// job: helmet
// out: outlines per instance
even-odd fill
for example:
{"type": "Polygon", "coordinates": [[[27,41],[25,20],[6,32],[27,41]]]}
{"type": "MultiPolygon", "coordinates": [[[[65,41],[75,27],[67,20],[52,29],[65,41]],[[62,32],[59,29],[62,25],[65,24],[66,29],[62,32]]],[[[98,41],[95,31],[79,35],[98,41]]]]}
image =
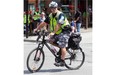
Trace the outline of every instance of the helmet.
{"type": "Polygon", "coordinates": [[[52,1],[51,3],[50,1],[49,7],[58,7],[58,4],[56,2],[52,1]]]}

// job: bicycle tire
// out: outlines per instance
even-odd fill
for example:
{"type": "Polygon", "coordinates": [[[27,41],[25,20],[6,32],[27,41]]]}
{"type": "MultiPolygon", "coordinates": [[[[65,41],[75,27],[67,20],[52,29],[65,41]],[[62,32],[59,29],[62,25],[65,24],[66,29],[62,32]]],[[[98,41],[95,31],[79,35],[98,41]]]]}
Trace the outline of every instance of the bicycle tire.
{"type": "MultiPolygon", "coordinates": [[[[76,61],[80,61],[80,63],[78,62],[75,64],[77,66],[72,67],[73,64],[70,64],[66,61],[69,60],[69,62],[73,62],[74,61],[71,57],[71,55],[68,56],[70,57],[66,57],[65,60],[65,67],[71,70],[76,70],[80,68],[83,64],[85,59],[85,55],[84,52],[83,52],[81,47],[79,47],[78,50],[75,50],[81,53],[82,60],[76,60],[76,61]]],[[[78,56],[80,55],[75,55],[78,56]]],[[[73,50],[72,49],[72,51],[73,51],[73,50]]],[[[75,58],[76,58],[76,57],[75,56],[75,58]]]]}
{"type": "MultiPolygon", "coordinates": [[[[27,58],[27,66],[28,70],[32,73],[34,72],[38,72],[41,68],[43,65],[45,58],[45,56],[44,51],[38,48],[37,48],[33,50],[29,53],[29,54],[27,58]],[[34,59],[34,58],[31,59],[35,62],[33,63],[35,64],[30,64],[31,57],[33,53],[37,51],[38,50],[40,54],[39,57],[40,55],[40,60],[39,61],[34,59]],[[35,69],[35,67],[31,68],[31,65],[34,66],[32,65],[36,65],[36,63],[39,63],[40,61],[40,65],[36,66],[37,67],[39,68],[35,69]],[[41,57],[42,57],[42,58],[41,59],[41,57]],[[41,62],[41,60],[42,60],[42,61],[41,62]]],[[[34,56],[35,58],[35,55],[34,56]]]]}

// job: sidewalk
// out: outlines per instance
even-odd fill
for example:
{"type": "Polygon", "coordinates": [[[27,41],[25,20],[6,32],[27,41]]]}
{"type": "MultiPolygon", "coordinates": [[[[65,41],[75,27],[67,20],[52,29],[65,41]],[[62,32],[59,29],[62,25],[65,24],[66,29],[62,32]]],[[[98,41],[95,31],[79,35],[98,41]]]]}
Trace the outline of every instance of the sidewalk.
{"type": "MultiPolygon", "coordinates": [[[[30,42],[35,42],[35,41],[37,38],[37,36],[29,36],[28,38],[24,37],[24,41],[26,41],[30,40],[30,42]]],[[[81,28],[81,33],[92,32],[92,28],[88,28],[88,29],[81,28]]]]}
{"type": "Polygon", "coordinates": [[[92,32],[92,28],[88,28],[88,29],[81,28],[81,33],[90,32],[92,32]]]}

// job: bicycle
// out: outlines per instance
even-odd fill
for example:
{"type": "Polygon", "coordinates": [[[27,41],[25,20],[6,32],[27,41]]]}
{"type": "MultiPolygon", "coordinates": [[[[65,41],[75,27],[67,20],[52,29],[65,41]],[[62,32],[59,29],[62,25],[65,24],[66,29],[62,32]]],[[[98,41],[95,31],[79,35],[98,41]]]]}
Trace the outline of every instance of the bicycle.
{"type": "MultiPolygon", "coordinates": [[[[45,55],[43,50],[44,44],[46,46],[55,57],[55,61],[58,62],[60,59],[61,54],[61,50],[58,51],[60,52],[57,52],[52,48],[48,45],[49,41],[50,40],[46,40],[45,38],[48,34],[48,33],[44,31],[46,30],[41,30],[43,31],[40,31],[38,36],[37,41],[40,39],[40,35],[42,37],[42,41],[39,41],[38,46],[38,47],[31,51],[29,54],[27,58],[27,67],[29,71],[33,73],[34,72],[38,72],[40,70],[44,63],[45,57],[45,55]],[[32,60],[33,64],[30,63],[32,60]]],[[[83,64],[85,59],[85,56],[84,52],[83,52],[81,47],[80,46],[77,50],[73,50],[69,47],[66,47],[67,51],[67,54],[65,58],[65,67],[71,70],[75,70],[80,68],[83,64]]]]}

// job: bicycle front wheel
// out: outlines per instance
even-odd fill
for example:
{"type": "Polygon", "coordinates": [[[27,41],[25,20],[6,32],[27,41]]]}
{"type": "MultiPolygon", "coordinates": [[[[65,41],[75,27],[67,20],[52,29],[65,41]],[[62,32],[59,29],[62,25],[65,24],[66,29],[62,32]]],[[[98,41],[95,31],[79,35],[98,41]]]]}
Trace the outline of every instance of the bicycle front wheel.
{"type": "Polygon", "coordinates": [[[40,70],[44,62],[45,56],[43,50],[41,50],[37,48],[33,50],[32,50],[29,54],[27,58],[27,67],[29,71],[33,73],[34,72],[36,72],[40,70]]]}
{"type": "Polygon", "coordinates": [[[68,69],[73,70],[79,69],[83,64],[85,59],[85,55],[81,48],[76,49],[78,50],[73,50],[70,48],[69,47],[68,52],[65,59],[65,65],[68,69]]]}

